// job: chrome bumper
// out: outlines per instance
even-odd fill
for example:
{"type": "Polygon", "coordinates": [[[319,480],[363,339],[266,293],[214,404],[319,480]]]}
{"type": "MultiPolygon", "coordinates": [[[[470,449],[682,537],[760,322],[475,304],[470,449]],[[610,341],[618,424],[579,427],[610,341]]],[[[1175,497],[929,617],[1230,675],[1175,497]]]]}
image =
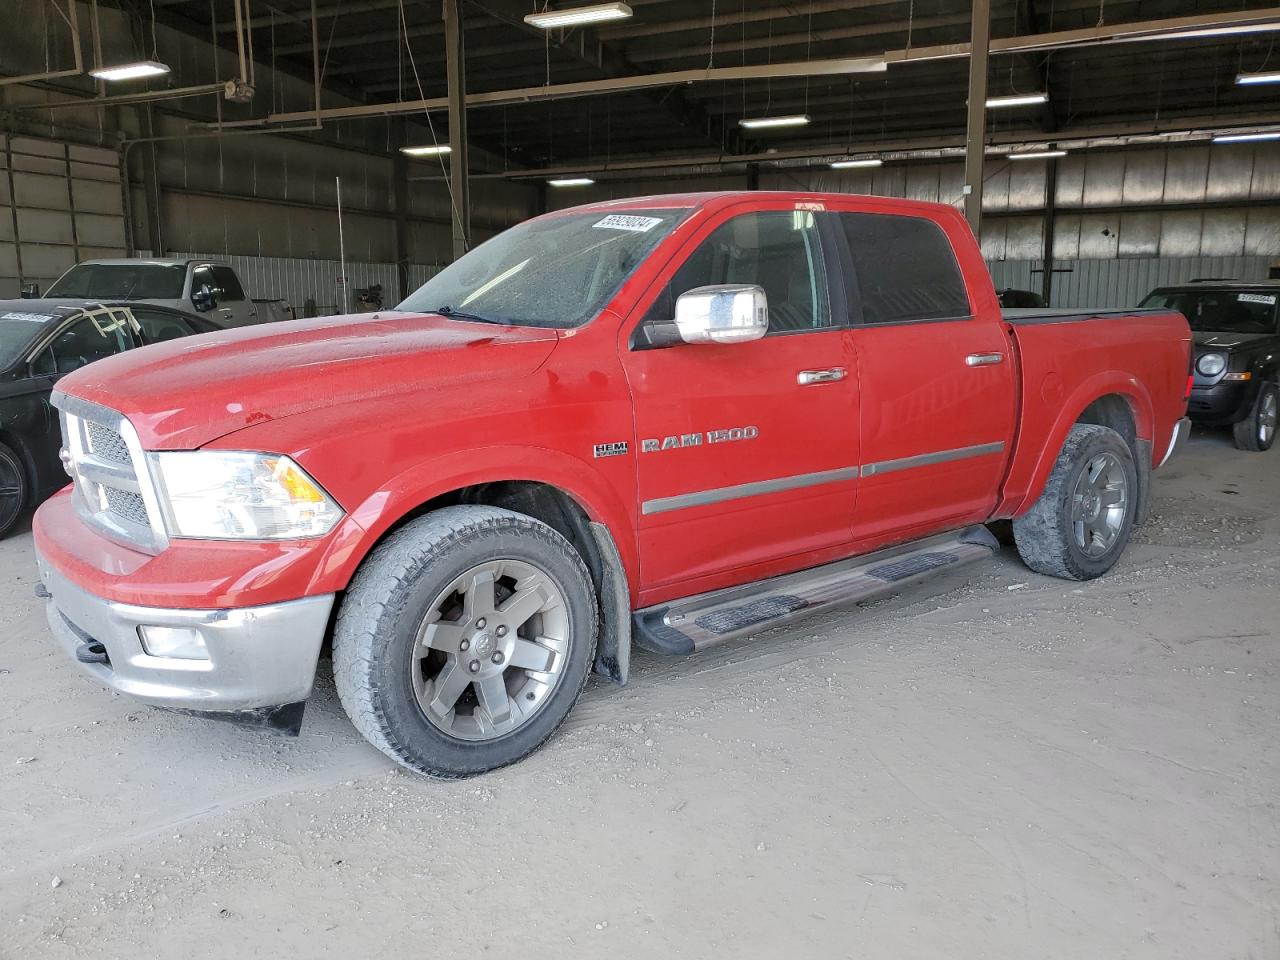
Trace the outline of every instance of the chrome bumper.
{"type": "Polygon", "coordinates": [[[1162,467],[1174,456],[1180,451],[1185,444],[1190,434],[1191,424],[1190,418],[1185,417],[1176,422],[1166,453],[1156,468],[1162,467]]]}
{"type": "Polygon", "coordinates": [[[332,594],[269,605],[236,609],[210,610],[169,609],[116,603],[89,593],[63,576],[37,552],[38,573],[48,594],[46,616],[54,636],[80,667],[105,685],[155,705],[203,711],[242,711],[282,706],[305,700],[311,689],[334,598],[332,594]],[[140,626],[186,627],[197,630],[205,642],[207,660],[151,656],[142,646],[140,626]],[[82,660],[87,645],[95,642],[106,648],[100,663],[82,660]]]}

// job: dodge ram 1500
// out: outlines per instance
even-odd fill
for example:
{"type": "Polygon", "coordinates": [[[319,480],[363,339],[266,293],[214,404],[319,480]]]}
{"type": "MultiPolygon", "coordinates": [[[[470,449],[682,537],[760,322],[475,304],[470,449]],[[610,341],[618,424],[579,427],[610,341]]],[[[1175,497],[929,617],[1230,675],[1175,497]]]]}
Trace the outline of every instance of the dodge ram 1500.
{"type": "Polygon", "coordinates": [[[410,769],[439,776],[472,775],[525,757],[564,721],[592,670],[625,683],[632,645],[679,656],[738,639],[814,611],[883,594],[991,555],[998,545],[984,524],[1010,518],[1019,554],[1034,571],[1074,580],[1101,576],[1116,562],[1145,508],[1151,475],[1185,438],[1191,340],[1185,318],[1168,310],[1002,312],[979,250],[961,215],[948,206],[881,198],[801,193],[725,193],[638,198],[557,211],[516,226],[460,258],[392,311],[224,331],[129,352],[67,375],[56,392],[72,486],[43,504],[33,526],[50,627],[70,655],[102,683],[152,703],[298,727],[325,640],[330,640],[340,702],[370,742],[410,769]]]}

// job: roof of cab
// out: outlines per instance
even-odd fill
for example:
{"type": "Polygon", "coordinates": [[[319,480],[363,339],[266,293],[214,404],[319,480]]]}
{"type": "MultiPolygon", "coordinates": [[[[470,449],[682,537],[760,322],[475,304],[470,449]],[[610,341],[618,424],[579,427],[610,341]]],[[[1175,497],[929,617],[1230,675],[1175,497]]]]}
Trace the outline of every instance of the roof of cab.
{"type": "Polygon", "coordinates": [[[558,210],[553,212],[669,208],[721,207],[736,202],[755,200],[767,200],[802,203],[822,203],[833,201],[865,200],[877,206],[890,206],[903,209],[935,210],[944,209],[954,212],[954,206],[935,202],[844,193],[830,193],[787,191],[739,191],[697,192],[652,195],[593,202],[558,210]]]}

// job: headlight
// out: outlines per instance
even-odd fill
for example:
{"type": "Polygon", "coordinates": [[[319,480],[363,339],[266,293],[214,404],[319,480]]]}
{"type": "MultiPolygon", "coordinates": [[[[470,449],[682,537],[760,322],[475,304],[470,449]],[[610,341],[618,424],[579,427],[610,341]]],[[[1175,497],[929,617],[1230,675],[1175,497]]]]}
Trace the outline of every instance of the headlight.
{"type": "Polygon", "coordinates": [[[163,452],[149,454],[168,533],[177,538],[271,540],[317,537],[328,533],[343,515],[339,506],[288,456],[255,453],[209,450],[186,452],[163,452]]]}
{"type": "Polygon", "coordinates": [[[1223,372],[1227,364],[1226,357],[1218,353],[1208,353],[1201,356],[1196,363],[1197,370],[1206,377],[1214,377],[1223,372]]]}

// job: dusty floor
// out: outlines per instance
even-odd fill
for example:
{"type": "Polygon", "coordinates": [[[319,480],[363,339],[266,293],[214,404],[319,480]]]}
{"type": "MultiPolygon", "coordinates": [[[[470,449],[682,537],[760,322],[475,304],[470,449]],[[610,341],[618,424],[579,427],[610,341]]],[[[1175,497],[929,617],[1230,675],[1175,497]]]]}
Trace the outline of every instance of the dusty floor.
{"type": "Polygon", "coordinates": [[[625,691],[594,683],[562,732],[528,762],[467,783],[435,783],[401,773],[353,733],[324,677],[300,739],[290,740],[147,709],[96,687],[46,641],[27,532],[0,544],[0,957],[172,957],[453,955],[593,957],[1126,958],[1268,958],[1280,956],[1280,454],[1238,454],[1221,434],[1197,433],[1183,458],[1157,477],[1155,515],[1111,577],[1078,587],[1029,574],[1013,554],[890,601],[763,635],[738,647],[679,662],[641,657],[625,691]]]}

